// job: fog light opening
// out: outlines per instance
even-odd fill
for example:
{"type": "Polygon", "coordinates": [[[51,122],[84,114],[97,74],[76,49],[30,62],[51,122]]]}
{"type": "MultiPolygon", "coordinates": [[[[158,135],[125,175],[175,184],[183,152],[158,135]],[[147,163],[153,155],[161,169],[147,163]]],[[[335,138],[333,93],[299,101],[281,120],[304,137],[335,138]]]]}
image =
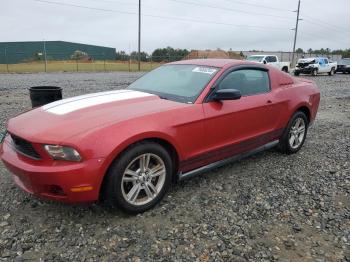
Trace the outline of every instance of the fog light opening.
{"type": "Polygon", "coordinates": [[[61,187],[57,185],[50,185],[49,188],[49,192],[55,195],[62,196],[66,196],[66,195],[61,187]]]}

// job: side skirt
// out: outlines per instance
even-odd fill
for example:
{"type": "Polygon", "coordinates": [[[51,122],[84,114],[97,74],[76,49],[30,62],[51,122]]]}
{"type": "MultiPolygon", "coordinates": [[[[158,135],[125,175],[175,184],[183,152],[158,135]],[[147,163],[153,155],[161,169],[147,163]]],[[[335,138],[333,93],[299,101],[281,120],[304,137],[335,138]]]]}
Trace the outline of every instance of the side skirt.
{"type": "Polygon", "coordinates": [[[267,150],[276,146],[279,142],[278,140],[275,140],[257,148],[250,151],[233,156],[213,163],[207,165],[191,171],[184,173],[182,173],[182,172],[178,174],[178,180],[180,181],[194,177],[210,170],[227,164],[247,157],[263,151],[267,150]]]}

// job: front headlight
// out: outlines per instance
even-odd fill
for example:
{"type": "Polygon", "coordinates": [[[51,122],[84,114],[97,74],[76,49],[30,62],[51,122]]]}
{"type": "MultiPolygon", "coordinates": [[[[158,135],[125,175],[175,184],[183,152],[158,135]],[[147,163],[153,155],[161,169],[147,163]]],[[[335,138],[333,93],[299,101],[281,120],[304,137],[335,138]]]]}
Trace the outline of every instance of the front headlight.
{"type": "Polygon", "coordinates": [[[69,147],[56,145],[44,145],[45,150],[46,150],[51,157],[55,160],[61,160],[70,161],[79,162],[82,160],[80,155],[77,150],[74,149],[69,147]]]}

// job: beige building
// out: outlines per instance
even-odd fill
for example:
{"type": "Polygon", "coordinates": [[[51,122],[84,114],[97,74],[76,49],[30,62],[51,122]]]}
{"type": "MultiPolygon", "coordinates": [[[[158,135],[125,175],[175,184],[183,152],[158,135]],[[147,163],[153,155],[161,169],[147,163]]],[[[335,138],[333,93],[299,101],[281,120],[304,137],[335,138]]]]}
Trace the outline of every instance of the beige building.
{"type": "Polygon", "coordinates": [[[183,59],[201,59],[206,58],[204,59],[211,58],[232,59],[243,59],[239,54],[231,51],[217,50],[191,50],[191,52],[183,59]]]}

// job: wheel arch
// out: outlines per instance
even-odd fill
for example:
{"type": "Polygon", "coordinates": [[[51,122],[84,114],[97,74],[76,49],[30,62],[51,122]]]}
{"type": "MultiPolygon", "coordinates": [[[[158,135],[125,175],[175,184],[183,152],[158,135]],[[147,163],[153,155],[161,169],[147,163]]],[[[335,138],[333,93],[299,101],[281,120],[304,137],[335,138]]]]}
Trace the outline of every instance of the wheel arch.
{"type": "Polygon", "coordinates": [[[282,71],[287,72],[289,72],[289,67],[285,65],[285,66],[282,67],[282,71]]]}
{"type": "Polygon", "coordinates": [[[310,108],[306,105],[300,105],[300,106],[295,109],[297,110],[294,110],[293,115],[298,111],[299,111],[303,112],[306,116],[309,124],[311,120],[311,112],[310,108]]]}
{"type": "Polygon", "coordinates": [[[139,136],[131,138],[127,141],[123,143],[123,146],[117,147],[115,151],[113,151],[106,161],[106,167],[103,173],[103,177],[102,177],[100,182],[99,189],[100,194],[99,198],[103,197],[103,193],[105,185],[107,174],[110,168],[114,161],[115,161],[120,157],[122,153],[136,145],[140,143],[148,142],[152,142],[157,143],[164,147],[170,155],[173,163],[174,169],[172,176],[172,180],[175,181],[179,169],[180,157],[179,149],[175,145],[170,139],[168,139],[161,135],[157,136],[153,135],[154,136],[148,136],[140,138],[139,136]]]}

